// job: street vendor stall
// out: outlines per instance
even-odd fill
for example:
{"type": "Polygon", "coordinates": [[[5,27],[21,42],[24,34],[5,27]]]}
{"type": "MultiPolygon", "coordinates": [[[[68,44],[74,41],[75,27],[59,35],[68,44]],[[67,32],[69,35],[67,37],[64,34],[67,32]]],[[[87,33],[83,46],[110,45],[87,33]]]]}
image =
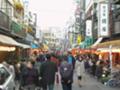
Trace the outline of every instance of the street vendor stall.
{"type": "MultiPolygon", "coordinates": [[[[112,65],[115,66],[116,64],[120,64],[120,49],[118,48],[113,48],[111,49],[112,61],[112,65]]],[[[108,48],[100,48],[96,50],[99,52],[99,58],[103,60],[109,60],[110,58],[110,49],[108,48]]]]}

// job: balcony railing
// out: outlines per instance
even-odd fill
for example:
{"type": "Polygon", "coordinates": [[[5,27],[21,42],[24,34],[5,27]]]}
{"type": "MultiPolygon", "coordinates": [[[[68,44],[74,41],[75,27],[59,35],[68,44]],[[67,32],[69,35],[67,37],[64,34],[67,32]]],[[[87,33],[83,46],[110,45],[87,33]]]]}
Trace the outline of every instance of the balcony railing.
{"type": "Polygon", "coordinates": [[[0,28],[2,28],[4,30],[10,31],[10,23],[9,25],[10,21],[9,16],[4,13],[5,12],[0,11],[0,28]]]}

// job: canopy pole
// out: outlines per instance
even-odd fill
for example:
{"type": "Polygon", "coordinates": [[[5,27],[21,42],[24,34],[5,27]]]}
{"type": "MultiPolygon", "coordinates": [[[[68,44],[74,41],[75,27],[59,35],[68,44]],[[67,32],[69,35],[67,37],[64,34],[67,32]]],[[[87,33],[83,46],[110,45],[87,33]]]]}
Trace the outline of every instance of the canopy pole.
{"type": "Polygon", "coordinates": [[[113,64],[112,57],[112,45],[110,45],[109,48],[109,54],[110,64],[111,74],[112,72],[112,68],[113,70],[112,65],[113,64]]]}

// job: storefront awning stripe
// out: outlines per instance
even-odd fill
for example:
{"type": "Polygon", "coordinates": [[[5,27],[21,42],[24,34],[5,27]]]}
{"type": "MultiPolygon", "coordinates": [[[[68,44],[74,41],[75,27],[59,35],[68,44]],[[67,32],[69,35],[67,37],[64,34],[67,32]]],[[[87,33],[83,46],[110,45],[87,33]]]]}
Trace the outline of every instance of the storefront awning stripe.
{"type": "Polygon", "coordinates": [[[6,44],[10,45],[19,46],[19,42],[18,44],[15,40],[8,36],[0,34],[0,43],[6,44]]]}
{"type": "Polygon", "coordinates": [[[102,48],[100,47],[104,48],[108,48],[111,44],[113,48],[114,47],[120,47],[120,40],[113,40],[111,41],[107,41],[103,43],[98,44],[97,47],[98,48],[102,48]]]}
{"type": "Polygon", "coordinates": [[[26,48],[31,48],[31,46],[29,45],[25,45],[27,44],[20,43],[16,41],[12,38],[8,36],[0,34],[0,43],[7,44],[7,45],[11,45],[21,47],[25,49],[26,48]]]}

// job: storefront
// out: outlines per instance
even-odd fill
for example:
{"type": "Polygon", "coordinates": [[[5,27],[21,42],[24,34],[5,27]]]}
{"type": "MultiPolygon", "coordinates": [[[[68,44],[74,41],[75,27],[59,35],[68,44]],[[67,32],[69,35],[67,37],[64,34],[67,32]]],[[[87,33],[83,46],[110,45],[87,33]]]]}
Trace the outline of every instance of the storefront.
{"type": "Polygon", "coordinates": [[[24,56],[20,54],[20,51],[24,49],[24,50],[30,48],[30,46],[22,43],[20,43],[13,39],[12,37],[1,34],[0,35],[0,62],[4,61],[5,60],[11,59],[12,61],[14,59],[15,60],[19,59],[20,56],[24,56]]]}
{"type": "Polygon", "coordinates": [[[110,40],[112,41],[108,41],[101,43],[98,44],[98,46],[97,44],[95,48],[97,48],[97,51],[99,52],[98,55],[99,53],[99,58],[103,60],[110,60],[111,58],[112,66],[116,68],[116,66],[120,65],[120,40],[110,40]]]}
{"type": "Polygon", "coordinates": [[[0,62],[2,62],[3,61],[11,58],[12,60],[15,56],[15,54],[17,46],[19,46],[19,45],[15,40],[8,36],[0,34],[0,62]],[[10,56],[10,58],[7,57],[10,56]]]}

